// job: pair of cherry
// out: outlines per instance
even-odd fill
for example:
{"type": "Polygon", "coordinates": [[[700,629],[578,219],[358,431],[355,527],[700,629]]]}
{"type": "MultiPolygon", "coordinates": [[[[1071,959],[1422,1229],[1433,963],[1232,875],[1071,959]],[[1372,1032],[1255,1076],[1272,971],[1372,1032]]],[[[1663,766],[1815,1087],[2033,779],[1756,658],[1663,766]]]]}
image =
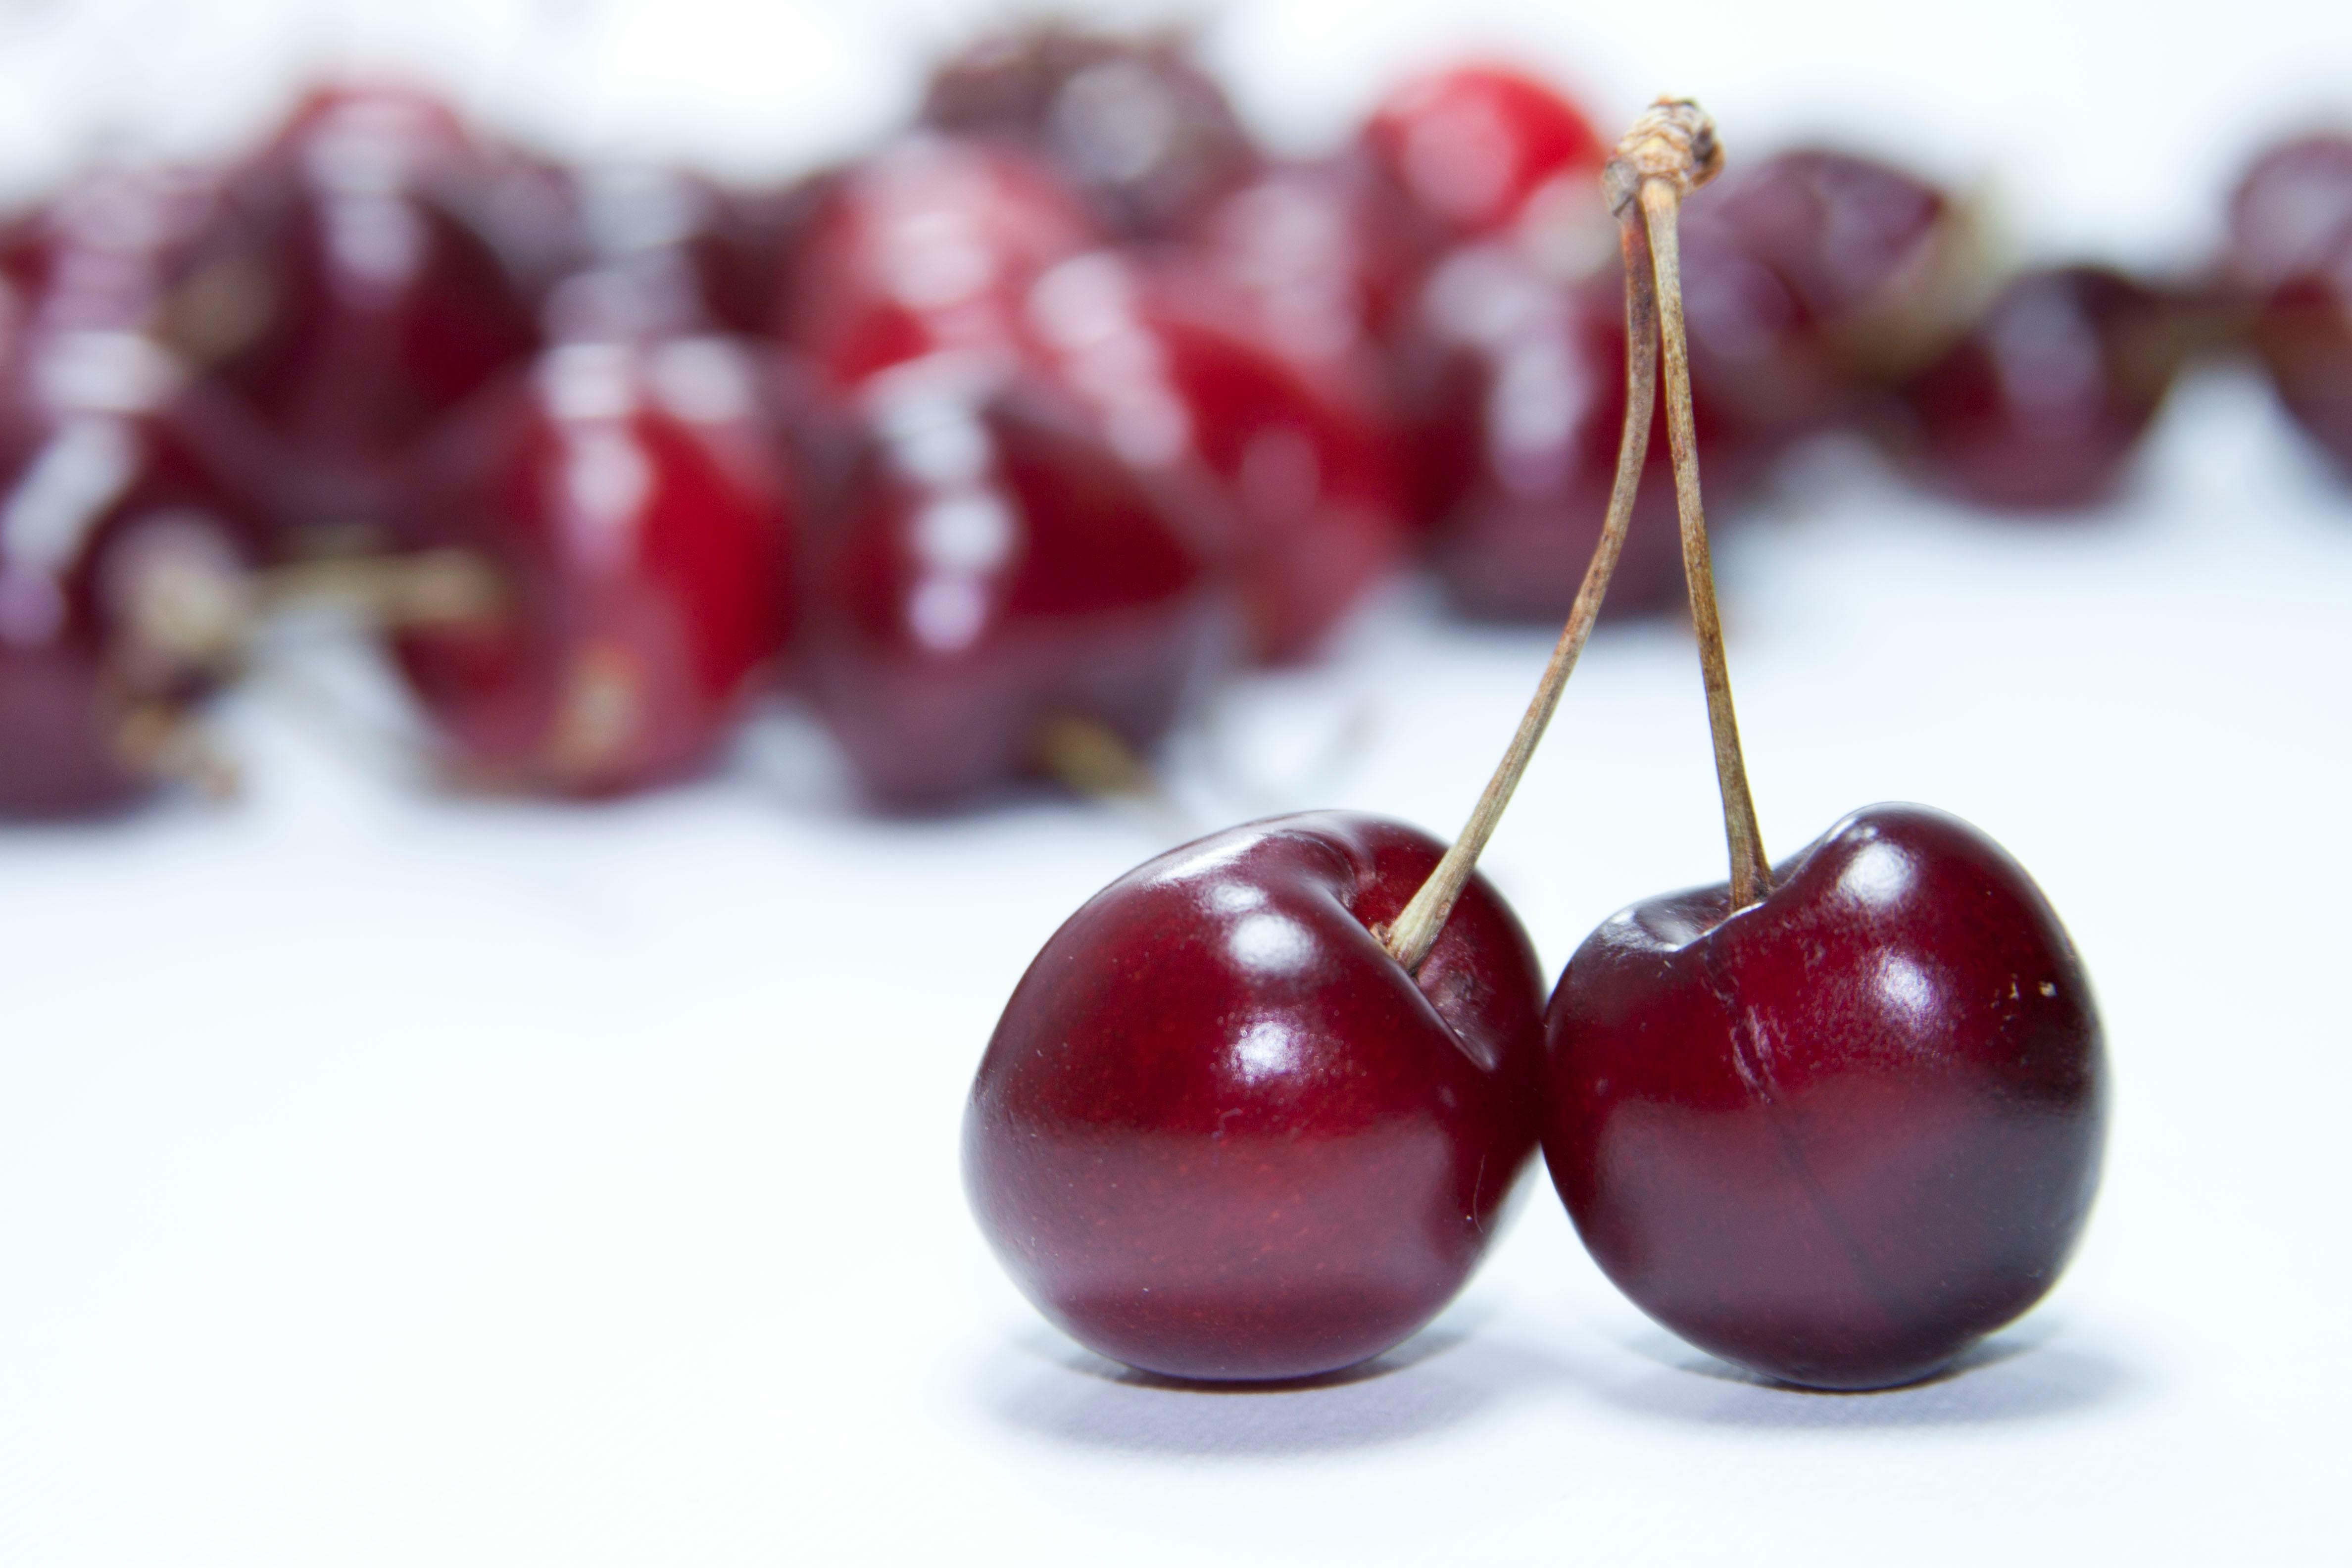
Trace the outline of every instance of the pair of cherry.
{"type": "Polygon", "coordinates": [[[1765,861],[1733,715],[1701,508],[1676,214],[1721,161],[1711,123],[1691,103],[1664,100],[1639,121],[1604,172],[1627,274],[1627,390],[1615,480],[1597,546],[1559,647],[1500,770],[1451,850],[1399,824],[1333,812],[1273,819],[1203,838],[1140,867],[1090,900],[1049,941],[1009,1002],[973,1086],[963,1142],[968,1189],[983,1230],[1017,1283],[1047,1315],[1092,1349],[1150,1372],[1190,1379],[1281,1379],[1321,1374],[1381,1353],[1430,1321],[1476,1267],[1508,1191],[1538,1142],[1584,1243],[1635,1302],[1696,1344],[1771,1377],[1826,1388],[1880,1388],[1929,1375],[2042,1298],[2074,1247],[2095,1192],[2105,1128],[2105,1047],[2085,973],[2055,915],[2021,867],[1974,828],[1923,807],[1860,810],[1777,868],[1765,861]],[[1638,902],[1587,938],[1546,1003],[1526,933],[1473,868],[1590,632],[1635,513],[1662,353],[1682,553],[1699,639],[1733,868],[1728,884],[1638,902]]]}

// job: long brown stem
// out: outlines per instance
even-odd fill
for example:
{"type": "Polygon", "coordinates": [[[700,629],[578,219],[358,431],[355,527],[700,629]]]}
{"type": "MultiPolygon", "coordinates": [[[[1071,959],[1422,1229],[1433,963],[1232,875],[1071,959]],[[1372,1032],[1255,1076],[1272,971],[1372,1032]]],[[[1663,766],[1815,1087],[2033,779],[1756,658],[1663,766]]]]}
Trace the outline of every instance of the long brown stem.
{"type": "Polygon", "coordinates": [[[1639,195],[1647,221],[1655,275],[1664,352],[1668,424],[1673,456],[1685,570],[1700,655],[1730,860],[1730,900],[1734,911],[1758,902],[1770,889],[1770,878],[1744,763],[1730,687],[1701,497],[1679,267],[1677,220],[1683,186],[1673,179],[1654,175],[1643,178],[1639,195]]]}
{"type": "Polygon", "coordinates": [[[1388,952],[1410,973],[1417,972],[1429,954],[1544,734],[1568,679],[1591,634],[1622,551],[1645,461],[1657,393],[1658,312],[1640,221],[1629,206],[1619,213],[1626,288],[1627,342],[1627,397],[1616,471],[1604,524],[1571,610],[1512,742],[1458,838],[1382,936],[1388,952]]]}

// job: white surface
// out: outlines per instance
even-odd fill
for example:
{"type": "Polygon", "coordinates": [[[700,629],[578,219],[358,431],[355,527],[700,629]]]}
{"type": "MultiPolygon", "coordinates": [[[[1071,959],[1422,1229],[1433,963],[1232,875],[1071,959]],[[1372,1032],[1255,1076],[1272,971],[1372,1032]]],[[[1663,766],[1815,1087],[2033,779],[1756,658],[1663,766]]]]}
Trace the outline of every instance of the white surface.
{"type": "MultiPolygon", "coordinates": [[[[2223,376],[2176,402],[2132,497],[2091,522],[2037,531],[1925,503],[1832,456],[1727,554],[1736,678],[1768,841],[1782,853],[1870,799],[1921,798],[1976,820],[2030,865],[2071,925],[2101,990],[2120,1089],[2107,1184],[2084,1254],[2053,1298],[1959,1376],[1908,1393],[1824,1398],[1740,1384],[1647,1325],[1592,1269],[1541,1184],[1462,1302],[1378,1375],[1319,1391],[1213,1395],[1133,1384],[1056,1338],[1003,1282],[964,1212],[954,1164],[961,1097],[998,1006],[1036,945],[1087,893],[1168,840],[1163,826],[1070,805],[913,826],[845,815],[788,719],[766,724],[727,777],[601,811],[448,804],[368,775],[257,692],[229,714],[255,781],[247,804],[0,840],[0,1563],[248,1564],[908,1562],[2322,1562],[2345,1556],[2343,1109],[2352,1084],[2341,978],[2352,851],[2342,804],[2352,752],[2352,490],[2322,475],[2252,386],[2223,376]]],[[[2263,60],[2294,82],[2346,64],[2343,11],[2110,12],[2009,5],[1892,17],[1822,4],[1693,37],[1686,84],[1785,125],[1864,60],[1916,49],[1901,88],[1963,157],[2005,165],[2021,111],[2186,136],[2167,113],[2255,133],[2263,60]]],[[[1633,897],[1721,875],[1701,700],[1685,637],[1604,629],[1488,862],[1555,968],[1594,921],[1633,897]]],[[[1176,784],[1207,823],[1276,805],[1350,804],[1452,829],[1507,734],[1549,638],[1437,626],[1407,602],[1377,617],[1329,670],[1236,693],[1235,732],[1286,740],[1297,767],[1368,708],[1368,746],[1328,786],[1244,790],[1192,747],[1176,784]]],[[[2030,234],[2131,232],[2187,245],[2234,145],[2181,197],[2119,137],[2061,153],[2084,205],[2032,195],[2030,234]]],[[[1304,2],[1232,9],[1226,26],[1289,41],[1305,124],[1423,25],[1385,4],[1343,37],[1304,2]]],[[[1609,80],[1640,79],[1675,52],[1600,14],[1516,24],[1548,49],[1589,26],[1609,80]]],[[[845,38],[843,80],[895,80],[848,7],[774,6],[772,26],[845,38]]],[[[423,38],[457,6],[310,8],[423,38]]],[[[699,125],[677,66],[649,67],[646,98],[699,125]]],[[[753,103],[743,59],[710,56],[715,103],[753,103]]],[[[100,6],[120,38],[170,7],[100,6]]],[[[227,59],[232,45],[190,26],[170,38],[227,59]]],[[[169,75],[132,49],[122,80],[169,75]]],[[[719,8],[677,3],[687,37],[719,8]]],[[[301,8],[248,2],[251,26],[301,8]]]]}

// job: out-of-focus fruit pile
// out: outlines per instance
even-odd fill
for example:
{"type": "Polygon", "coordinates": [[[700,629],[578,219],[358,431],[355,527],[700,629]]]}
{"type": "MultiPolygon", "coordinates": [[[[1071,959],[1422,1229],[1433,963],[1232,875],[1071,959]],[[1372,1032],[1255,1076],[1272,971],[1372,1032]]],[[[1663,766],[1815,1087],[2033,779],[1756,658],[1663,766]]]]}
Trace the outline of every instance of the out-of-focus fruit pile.
{"type": "MultiPolygon", "coordinates": [[[[933,810],[1148,752],[1223,668],[1309,659],[1370,590],[1417,563],[1466,616],[1558,619],[1600,529],[1622,412],[1624,337],[1613,233],[1596,184],[1605,149],[1575,103],[1518,70],[1469,64],[1402,85],[1339,152],[1301,163],[1266,155],[1179,39],[1103,37],[1048,25],[980,42],[937,69],[917,124],[854,162],[776,191],[731,190],[685,169],[568,167],[494,138],[415,89],[343,85],[313,92],[261,146],[226,168],[96,167],[0,232],[0,816],[86,816],[221,771],[198,719],[275,607],[323,595],[365,616],[433,729],[444,776],[476,786],[593,797],[690,775],[762,694],[795,689],[824,720],[877,806],[933,810]]],[[[1683,259],[1709,500],[1728,522],[1791,444],[1834,426],[1870,432],[1928,483],[1982,504],[2053,517],[2112,489],[2191,351],[2237,343],[2258,356],[2303,428],[2352,468],[2352,137],[2289,143],[2259,163],[2235,196],[2228,255],[2189,284],[2084,266],[1999,274],[1966,203],[1875,157],[1807,148],[1755,162],[1690,202],[1683,259]]],[[[1612,609],[1666,611],[1679,594],[1670,482],[1646,484],[1612,609]]]]}

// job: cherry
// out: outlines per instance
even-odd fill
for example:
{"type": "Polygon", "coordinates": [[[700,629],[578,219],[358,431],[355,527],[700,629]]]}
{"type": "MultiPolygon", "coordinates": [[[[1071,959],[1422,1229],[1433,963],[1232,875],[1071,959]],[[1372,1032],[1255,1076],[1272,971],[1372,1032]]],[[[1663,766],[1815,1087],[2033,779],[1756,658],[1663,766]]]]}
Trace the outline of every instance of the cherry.
{"type": "Polygon", "coordinates": [[[1985,290],[1985,264],[1979,237],[1965,211],[1937,187],[1903,169],[1853,154],[1815,149],[1789,152],[1763,162],[1694,200],[1689,216],[1685,280],[1695,374],[1706,394],[1754,422],[1800,435],[1847,413],[1855,391],[1881,387],[1924,365],[1964,326],[1985,290]]]}
{"type": "Polygon", "coordinates": [[[1392,92],[1376,110],[1364,129],[1362,142],[1400,191],[1446,232],[1460,238],[1496,233],[1515,221],[1548,183],[1557,181],[1575,190],[1580,205],[1588,200],[1593,178],[1606,160],[1607,150],[1580,110],[1552,87],[1507,67],[1473,64],[1414,79],[1392,92]]]}
{"type": "MultiPolygon", "coordinates": [[[[1599,532],[1612,482],[1624,405],[1625,326],[1613,270],[1574,287],[1556,283],[1515,245],[1491,244],[1457,249],[1430,275],[1413,326],[1398,349],[1400,398],[1405,411],[1415,487],[1414,513],[1427,524],[1429,559],[1456,610],[1485,617],[1550,619],[1565,614],[1599,532]]],[[[1679,593],[1670,491],[1652,482],[1619,570],[1612,606],[1638,613],[1671,607],[1679,593]]],[[[1764,449],[1751,433],[1709,402],[1701,405],[1700,439],[1733,494],[1761,467],[1764,449]]],[[[1663,478],[1668,461],[1662,431],[1648,449],[1651,477],[1663,478]]]]}
{"type": "Polygon", "coordinates": [[[763,334],[774,325],[789,207],[788,196],[741,194],[689,172],[650,164],[621,164],[592,170],[572,177],[574,201],[588,255],[606,261],[670,257],[691,284],[695,299],[713,327],[745,335],[763,334]]]}
{"type": "Polygon", "coordinates": [[[2352,135],[2314,135],[2275,149],[2259,162],[2242,184],[2232,202],[2229,263],[2232,279],[2252,300],[2251,339],[2290,416],[2348,472],[2352,472],[2352,135]]]}
{"type": "Polygon", "coordinates": [[[1854,814],[1776,872],[1766,864],[1732,706],[1699,497],[1678,276],[1675,218],[1682,197],[1720,166],[1713,126],[1694,104],[1663,99],[1629,133],[1609,178],[1620,211],[1641,210],[1651,237],[1685,559],[1733,867],[1728,885],[1647,900],[1618,914],[1586,940],[1564,973],[1547,1011],[1548,1088],[1543,1146],[1557,1188],[1596,1262],[1646,1312],[1697,1344],[1766,1375],[1822,1388],[1877,1388],[1929,1375],[2043,1296],[2074,1247],[2096,1187],[2107,1101],[2102,1037],[2085,974],[2054,913],[2017,864],[1966,824],[1917,807],[1878,806],[1854,814]]]}
{"type": "MultiPolygon", "coordinates": [[[[1088,902],[1049,941],[1012,996],[977,1075],[964,1125],[965,1184],[982,1227],[1017,1284],[1048,1317],[1096,1351],[1162,1375],[1205,1379],[1293,1379],[1338,1370],[1384,1352],[1430,1321],[1478,1263],[1531,1144],[1538,1095],[1532,952],[1514,916],[1473,872],[1591,629],[1625,535],[1654,399],[1647,381],[1627,405],[1618,482],[1582,590],[1506,755],[1451,849],[1391,821],[1336,812],[1286,816],[1217,833],[1139,867],[1088,902]]],[[[1635,300],[1631,377],[1654,377],[1657,335],[1635,300]]],[[[1626,225],[1623,251],[1637,262],[1641,237],[1626,225]]]]}
{"type": "Polygon", "coordinates": [[[1219,653],[1227,616],[1206,524],[1179,490],[1134,466],[1106,442],[1095,422],[1048,381],[984,362],[949,358],[912,363],[870,383],[861,397],[862,436],[839,506],[812,531],[803,657],[810,694],[873,798],[897,809],[941,809],[1050,769],[1057,732],[1079,724],[1139,753],[1160,739],[1219,653]]]}
{"type": "Polygon", "coordinates": [[[2074,267],[2030,271],[2011,280],[1958,343],[1897,389],[1898,407],[1907,417],[1898,435],[1932,481],[1976,503],[2015,508],[2062,508],[2085,505],[2109,491],[2151,424],[2179,369],[2186,343],[2178,312],[2165,295],[2108,268],[2074,267]]]}
{"type": "Polygon", "coordinates": [[[439,436],[423,458],[400,520],[405,543],[470,551],[492,563],[506,590],[502,614],[470,623],[406,630],[394,641],[401,671],[442,732],[457,773],[488,785],[580,795],[606,795],[672,779],[704,764],[721,744],[756,679],[786,641],[788,497],[750,362],[724,339],[653,334],[562,342],[439,436]]]}
{"type": "Polygon", "coordinates": [[[1541,987],[1529,942],[1500,897],[1474,881],[1418,973],[1408,973],[1376,937],[1438,864],[1442,846],[1415,830],[1375,817],[1335,811],[1280,817],[1213,835],[1139,867],[1091,900],[1048,942],[1012,996],[978,1072],[964,1125],[966,1185],[982,1227],[1014,1280],[1047,1317],[1096,1352],[1156,1373],[1192,1379],[1292,1379],[1333,1371],[1381,1353],[1422,1327],[1457,1293],[1483,1256],[1534,1145],[1541,987]]]}
{"type": "Polygon", "coordinates": [[[530,354],[538,342],[532,304],[522,279],[481,216],[488,161],[445,109],[428,99],[377,89],[317,94],[232,184],[231,210],[202,247],[182,291],[190,307],[180,346],[283,441],[292,458],[279,502],[295,528],[381,520],[400,464],[421,437],[464,400],[530,354]]]}
{"type": "Polygon", "coordinates": [[[1129,237],[1165,237],[1185,227],[1211,204],[1251,175],[1259,155],[1220,88],[1191,60],[1185,40],[1174,36],[1120,37],[1045,23],[982,39],[941,65],[929,82],[921,110],[924,122],[951,133],[996,137],[1029,147],[1057,163],[1112,232],[1129,237]]]}
{"type": "Polygon", "coordinates": [[[1146,468],[1205,479],[1215,494],[1224,559],[1240,597],[1253,653],[1274,663],[1304,658],[1398,561],[1404,537],[1403,495],[1376,415],[1332,370],[1297,363],[1265,341],[1259,301],[1181,260],[1150,268],[1104,251],[1065,262],[1041,279],[1028,302],[1031,328],[1064,381],[1098,416],[1115,448],[1146,468]]]}
{"type": "Polygon", "coordinates": [[[899,140],[825,182],[797,226],[782,300],[783,336],[837,385],[847,389],[880,371],[938,352],[1016,352],[1024,335],[1019,312],[1028,287],[1049,267],[1096,244],[1096,230],[1086,211],[1051,166],[1013,149],[925,134],[899,140]]]}
{"type": "Polygon", "coordinates": [[[189,719],[233,645],[241,610],[239,585],[260,552],[257,528],[211,460],[194,399],[168,354],[145,338],[121,331],[77,331],[28,334],[9,343],[0,405],[0,816],[68,816],[102,814],[131,805],[174,773],[215,784],[221,776],[189,719]]]}

